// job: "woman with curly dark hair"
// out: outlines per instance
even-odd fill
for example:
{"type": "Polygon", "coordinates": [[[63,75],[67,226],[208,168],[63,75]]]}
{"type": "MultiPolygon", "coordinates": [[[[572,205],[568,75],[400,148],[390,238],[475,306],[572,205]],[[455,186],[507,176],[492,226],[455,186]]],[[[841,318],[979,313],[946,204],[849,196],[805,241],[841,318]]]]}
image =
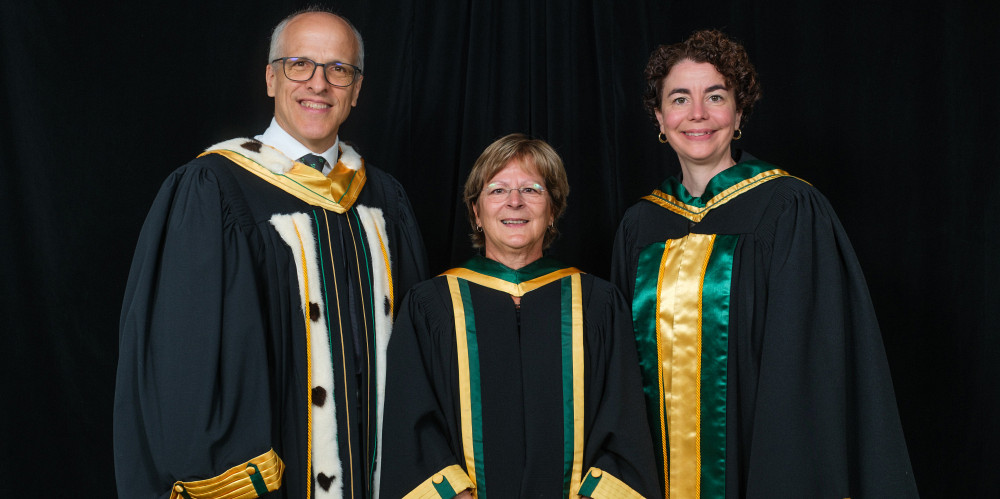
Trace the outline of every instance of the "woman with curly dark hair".
{"type": "Polygon", "coordinates": [[[890,374],[875,313],[855,253],[829,202],[814,187],[776,167],[731,148],[761,94],[756,72],[742,46],[717,31],[698,31],[682,43],[657,48],[648,60],[645,105],[658,127],[658,140],[673,147],[681,166],[680,178],[670,178],[626,212],[616,238],[611,276],[630,303],[661,487],[673,498],[878,497],[917,497],[917,492],[896,407],[890,374]]]}

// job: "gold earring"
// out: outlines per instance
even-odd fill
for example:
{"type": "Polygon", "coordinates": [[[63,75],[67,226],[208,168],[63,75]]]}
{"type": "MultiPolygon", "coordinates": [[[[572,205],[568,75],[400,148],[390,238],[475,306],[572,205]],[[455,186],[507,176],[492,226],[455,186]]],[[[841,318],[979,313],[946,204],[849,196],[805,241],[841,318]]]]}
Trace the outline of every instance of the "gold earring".
{"type": "Polygon", "coordinates": [[[668,143],[668,140],[665,134],[661,132],[660,132],[657,137],[659,142],[662,143],[668,143]]]}
{"type": "Polygon", "coordinates": [[[741,136],[742,138],[742,133],[740,129],[738,127],[735,131],[734,135],[732,140],[735,141],[740,140],[741,136]]]}
{"type": "Polygon", "coordinates": [[[481,233],[483,230],[481,225],[477,225],[476,227],[476,231],[481,233]]]}

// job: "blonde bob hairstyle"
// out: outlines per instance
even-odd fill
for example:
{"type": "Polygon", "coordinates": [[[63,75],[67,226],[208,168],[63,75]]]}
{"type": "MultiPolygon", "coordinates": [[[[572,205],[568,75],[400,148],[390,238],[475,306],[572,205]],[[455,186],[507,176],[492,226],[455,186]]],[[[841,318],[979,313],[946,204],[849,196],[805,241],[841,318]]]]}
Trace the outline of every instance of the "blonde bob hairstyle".
{"type": "Polygon", "coordinates": [[[525,166],[533,169],[541,176],[549,201],[553,223],[545,235],[543,247],[547,249],[558,236],[558,231],[554,226],[565,210],[569,187],[565,170],[562,160],[552,147],[544,141],[530,138],[523,134],[515,133],[503,137],[489,145],[476,161],[464,186],[464,199],[472,232],[470,236],[474,248],[482,248],[485,243],[485,235],[477,229],[475,208],[487,183],[513,160],[518,160],[525,166]]]}

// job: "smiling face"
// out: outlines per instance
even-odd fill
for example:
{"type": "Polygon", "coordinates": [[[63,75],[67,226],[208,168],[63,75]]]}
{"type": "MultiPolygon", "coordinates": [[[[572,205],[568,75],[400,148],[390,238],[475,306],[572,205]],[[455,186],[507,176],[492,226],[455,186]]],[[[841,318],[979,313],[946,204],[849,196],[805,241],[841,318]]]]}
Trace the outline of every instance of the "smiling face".
{"type": "Polygon", "coordinates": [[[685,167],[703,166],[720,169],[734,165],[730,152],[730,143],[735,130],[739,127],[740,115],[736,110],[736,104],[734,96],[726,84],[724,76],[710,63],[699,63],[686,59],[674,65],[663,81],[663,92],[660,108],[654,111],[660,131],[665,134],[670,144],[678,155],[681,165],[685,167]]]}
{"type": "Polygon", "coordinates": [[[538,184],[544,188],[543,180],[532,165],[526,164],[518,157],[509,161],[506,166],[485,183],[484,190],[474,207],[476,222],[481,227],[485,237],[484,252],[485,256],[514,269],[520,268],[542,257],[546,230],[554,220],[548,193],[544,192],[537,200],[526,199],[517,188],[538,184]],[[491,200],[487,192],[493,184],[499,187],[514,188],[505,199],[491,200]]]}
{"type": "MultiPolygon", "coordinates": [[[[315,153],[322,153],[335,144],[339,128],[356,104],[362,81],[361,75],[350,87],[335,87],[325,80],[323,68],[317,67],[311,79],[304,82],[294,82],[285,77],[280,61],[266,66],[266,82],[268,95],[274,98],[276,122],[290,135],[315,153]]],[[[355,64],[358,51],[357,41],[350,26],[338,17],[327,13],[311,12],[296,17],[290,21],[281,36],[277,57],[306,57],[319,63],[338,62],[355,64]]]]}

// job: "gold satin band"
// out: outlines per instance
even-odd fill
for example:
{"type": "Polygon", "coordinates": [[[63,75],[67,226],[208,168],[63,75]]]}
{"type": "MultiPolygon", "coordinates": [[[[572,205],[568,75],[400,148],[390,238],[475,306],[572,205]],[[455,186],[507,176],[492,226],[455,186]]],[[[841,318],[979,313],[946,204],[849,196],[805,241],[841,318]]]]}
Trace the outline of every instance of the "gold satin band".
{"type": "Polygon", "coordinates": [[[660,288],[671,292],[660,296],[658,321],[664,349],[661,353],[662,368],[665,375],[663,395],[669,394],[665,401],[669,434],[669,496],[697,499],[700,495],[701,457],[700,441],[701,399],[701,310],[702,282],[715,239],[714,235],[690,234],[683,238],[670,241],[661,274],[660,288]]]}
{"type": "Polygon", "coordinates": [[[473,444],[472,415],[469,359],[464,306],[457,278],[450,275],[447,278],[454,311],[459,379],[461,422],[463,448],[466,464],[467,477],[476,485],[475,454],[473,444]]]}
{"type": "Polygon", "coordinates": [[[553,272],[519,284],[515,284],[505,280],[483,274],[464,268],[456,268],[450,269],[442,273],[442,275],[458,277],[485,287],[507,293],[513,296],[520,297],[533,290],[560,279],[567,276],[581,273],[578,269],[572,267],[561,269],[553,272]]]}
{"type": "Polygon", "coordinates": [[[339,161],[329,176],[324,176],[313,168],[298,162],[294,162],[292,168],[284,174],[277,174],[238,152],[225,149],[218,149],[202,153],[199,157],[209,154],[219,154],[280,189],[311,205],[320,207],[341,214],[345,213],[356,201],[366,181],[366,173],[363,165],[356,171],[348,168],[339,161]]]}
{"type": "Polygon", "coordinates": [[[583,461],[585,416],[584,405],[585,400],[584,343],[583,320],[582,288],[580,274],[575,272],[571,277],[572,299],[573,385],[574,423],[574,456],[570,487],[569,491],[578,491],[581,485],[583,461]]]}
{"type": "Polygon", "coordinates": [[[260,476],[269,492],[277,490],[281,487],[284,468],[284,463],[272,449],[267,452],[244,463],[231,468],[219,476],[203,480],[187,482],[177,481],[171,489],[170,499],[184,499],[184,494],[193,499],[249,499],[259,497],[253,485],[251,477],[259,471],[260,476]],[[250,465],[255,465],[257,469],[250,465]]]}
{"type": "Polygon", "coordinates": [[[714,196],[706,202],[704,207],[687,204],[674,196],[663,192],[658,189],[651,194],[643,198],[686,218],[694,222],[699,222],[713,209],[723,205],[735,198],[737,194],[746,189],[771,180],[790,175],[781,169],[773,169],[737,183],[714,196]]]}
{"type": "Polygon", "coordinates": [[[443,480],[447,480],[454,492],[459,493],[467,489],[475,490],[475,485],[468,475],[463,471],[459,465],[450,465],[429,478],[414,489],[405,495],[403,499],[452,499],[449,497],[443,497],[438,491],[434,484],[440,484],[443,480]]]}

